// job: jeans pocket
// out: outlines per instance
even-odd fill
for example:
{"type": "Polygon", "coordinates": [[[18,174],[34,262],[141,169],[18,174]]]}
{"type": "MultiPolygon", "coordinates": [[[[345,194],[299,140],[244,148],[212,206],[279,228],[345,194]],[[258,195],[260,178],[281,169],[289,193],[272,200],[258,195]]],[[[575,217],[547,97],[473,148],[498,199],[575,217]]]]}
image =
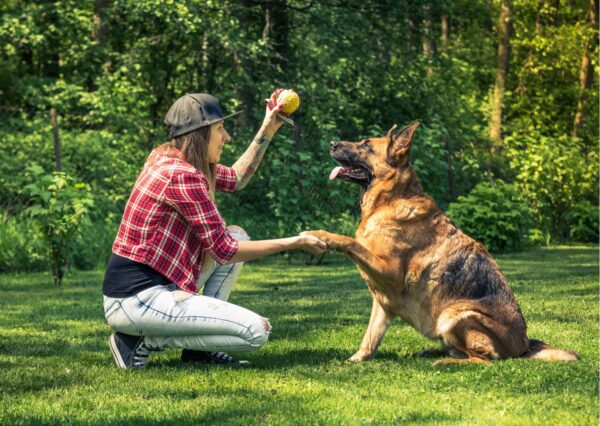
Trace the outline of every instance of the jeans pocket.
{"type": "Polygon", "coordinates": [[[120,300],[105,300],[104,305],[105,318],[108,320],[108,318],[112,316],[116,311],[116,310],[120,309],[120,300]]]}

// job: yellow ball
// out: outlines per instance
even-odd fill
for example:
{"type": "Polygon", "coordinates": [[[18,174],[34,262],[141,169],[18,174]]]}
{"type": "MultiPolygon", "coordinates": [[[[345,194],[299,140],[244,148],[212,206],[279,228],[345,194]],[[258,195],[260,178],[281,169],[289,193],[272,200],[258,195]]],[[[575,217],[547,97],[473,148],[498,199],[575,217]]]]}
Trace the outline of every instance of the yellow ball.
{"type": "Polygon", "coordinates": [[[290,89],[282,91],[279,95],[277,99],[277,104],[283,104],[281,111],[286,114],[291,114],[297,110],[300,104],[300,100],[298,94],[294,91],[290,89]]]}

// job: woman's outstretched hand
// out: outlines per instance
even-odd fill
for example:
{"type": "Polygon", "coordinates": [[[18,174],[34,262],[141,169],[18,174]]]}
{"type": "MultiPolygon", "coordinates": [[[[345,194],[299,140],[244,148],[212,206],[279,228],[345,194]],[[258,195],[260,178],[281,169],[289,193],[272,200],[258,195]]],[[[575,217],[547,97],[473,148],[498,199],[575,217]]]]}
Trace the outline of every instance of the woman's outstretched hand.
{"type": "Polygon", "coordinates": [[[278,239],[251,241],[238,240],[238,250],[231,259],[227,262],[228,264],[249,261],[280,252],[295,249],[300,249],[314,255],[321,254],[329,250],[328,244],[317,237],[308,234],[278,239]]]}

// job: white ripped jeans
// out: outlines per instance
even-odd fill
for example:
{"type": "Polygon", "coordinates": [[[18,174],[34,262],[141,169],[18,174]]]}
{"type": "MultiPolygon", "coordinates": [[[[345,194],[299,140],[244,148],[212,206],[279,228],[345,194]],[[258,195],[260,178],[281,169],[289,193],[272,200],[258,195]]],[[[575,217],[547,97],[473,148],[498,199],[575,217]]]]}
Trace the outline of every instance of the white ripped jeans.
{"type": "MultiPolygon", "coordinates": [[[[160,285],[146,289],[132,296],[124,298],[115,298],[104,296],[104,309],[107,322],[116,331],[131,335],[145,336],[144,342],[150,349],[159,350],[170,348],[180,348],[207,351],[233,351],[246,352],[258,349],[267,342],[271,326],[266,319],[247,309],[227,302],[242,267],[243,263],[220,265],[213,263],[200,273],[198,288],[204,287],[202,296],[179,290],[175,283],[167,286],[160,285]]],[[[238,240],[248,240],[247,234],[237,227],[230,227],[231,235],[238,240]]]]}

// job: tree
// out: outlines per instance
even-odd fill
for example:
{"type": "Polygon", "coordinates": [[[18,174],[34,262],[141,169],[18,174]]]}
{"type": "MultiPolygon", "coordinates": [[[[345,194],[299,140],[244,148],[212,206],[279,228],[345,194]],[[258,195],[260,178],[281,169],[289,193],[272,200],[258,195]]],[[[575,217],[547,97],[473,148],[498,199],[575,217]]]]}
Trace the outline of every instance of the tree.
{"type": "Polygon", "coordinates": [[[591,53],[596,49],[592,49],[592,46],[596,46],[598,42],[597,32],[598,24],[598,0],[589,0],[589,8],[587,16],[590,30],[590,35],[586,41],[583,49],[579,75],[579,96],[571,135],[577,137],[578,133],[582,127],[585,114],[585,110],[587,102],[587,93],[591,87],[593,75],[593,67],[591,59],[591,53]],[[592,39],[592,33],[594,37],[592,39]]]}
{"type": "Polygon", "coordinates": [[[502,122],[503,102],[507,79],[509,66],[510,50],[510,41],[512,29],[511,20],[511,4],[510,0],[502,0],[501,12],[498,24],[499,44],[498,42],[496,79],[494,87],[493,102],[491,115],[490,138],[493,143],[493,151],[498,151],[502,137],[502,122]]]}

